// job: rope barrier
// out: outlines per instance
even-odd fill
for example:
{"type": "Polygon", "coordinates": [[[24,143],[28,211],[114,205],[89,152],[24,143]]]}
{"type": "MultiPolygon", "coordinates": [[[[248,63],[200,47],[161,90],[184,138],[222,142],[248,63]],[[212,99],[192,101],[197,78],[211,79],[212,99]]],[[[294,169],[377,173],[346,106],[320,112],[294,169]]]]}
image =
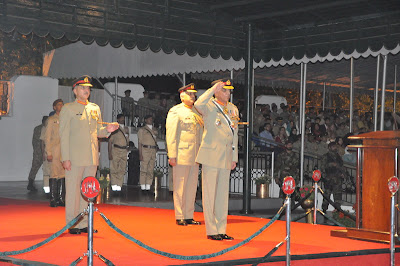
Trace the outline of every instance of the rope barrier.
{"type": "Polygon", "coordinates": [[[346,227],[346,226],[338,222],[324,213],[324,212],[318,209],[319,212],[326,218],[337,225],[338,226],[342,227],[346,227]]]}
{"type": "Polygon", "coordinates": [[[99,258],[101,260],[107,265],[110,266],[115,266],[112,262],[100,254],[97,254],[96,252],[96,254],[99,258]]]}
{"type": "Polygon", "coordinates": [[[253,266],[257,266],[259,264],[266,262],[268,258],[272,256],[272,254],[276,252],[279,247],[284,243],[286,239],[282,241],[275,246],[269,253],[259,260],[260,261],[251,265],[253,266]]]}
{"type": "Polygon", "coordinates": [[[24,253],[29,252],[38,248],[46,244],[62,234],[63,233],[69,228],[77,222],[84,214],[83,212],[82,212],[71,221],[67,224],[62,229],[43,241],[39,243],[25,249],[20,250],[16,251],[12,251],[0,252],[0,256],[17,255],[24,253]]]}
{"type": "Polygon", "coordinates": [[[324,199],[326,199],[329,203],[330,204],[337,210],[354,221],[356,221],[356,217],[355,216],[350,214],[349,212],[345,212],[338,204],[334,202],[329,198],[325,195],[324,191],[318,186],[319,189],[324,199]]]}
{"type": "Polygon", "coordinates": [[[311,211],[310,209],[309,211],[308,211],[304,214],[303,214],[298,217],[294,219],[292,219],[292,222],[295,222],[307,216],[311,211]]]}
{"type": "MultiPolygon", "coordinates": [[[[100,213],[101,216],[110,227],[123,236],[129,240],[133,241],[133,242],[149,251],[159,255],[174,259],[183,260],[201,260],[216,257],[238,248],[242,246],[247,243],[255,237],[262,233],[262,232],[278,219],[281,213],[279,211],[269,222],[248,238],[237,244],[233,246],[217,252],[209,254],[188,256],[180,255],[173,254],[155,249],[149,246],[127,234],[117,227],[102,213],[100,213]]],[[[279,210],[283,211],[284,207],[279,210]]]]}

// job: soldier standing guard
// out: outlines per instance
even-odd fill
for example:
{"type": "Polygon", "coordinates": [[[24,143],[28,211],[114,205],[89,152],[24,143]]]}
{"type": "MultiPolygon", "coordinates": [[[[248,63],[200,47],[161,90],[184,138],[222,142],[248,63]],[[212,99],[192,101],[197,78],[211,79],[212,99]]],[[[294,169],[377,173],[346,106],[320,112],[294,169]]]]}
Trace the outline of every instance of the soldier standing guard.
{"type": "Polygon", "coordinates": [[[48,119],[48,116],[43,116],[42,119],[42,123],[34,128],[32,140],[33,154],[32,165],[29,173],[27,190],[33,191],[37,191],[37,189],[34,185],[35,178],[38,171],[42,165],[43,163],[43,157],[42,144],[42,140],[40,139],[42,128],[45,127],[46,120],[48,119]]]}
{"type": "Polygon", "coordinates": [[[63,101],[60,99],[58,99],[53,102],[53,108],[55,112],[54,116],[49,117],[48,122],[46,127],[45,140],[45,148],[47,156],[46,160],[50,163],[50,177],[49,181],[50,191],[50,207],[65,206],[65,171],[62,165],[61,158],[61,151],[59,129],[59,115],[63,106],[63,101]]]}
{"type": "MultiPolygon", "coordinates": [[[[285,146],[287,148],[283,152],[279,153],[275,162],[277,171],[279,171],[277,177],[275,177],[275,181],[280,188],[279,195],[280,198],[285,198],[285,195],[282,190],[282,185],[283,181],[286,176],[291,176],[295,179],[295,183],[298,184],[299,182],[299,167],[300,163],[298,155],[293,150],[293,143],[289,139],[285,146]]],[[[294,197],[291,198],[294,199],[294,197]]]]}
{"type": "Polygon", "coordinates": [[[110,163],[111,187],[113,191],[121,191],[126,171],[127,161],[127,155],[129,147],[129,132],[128,127],[124,127],[125,119],[123,114],[117,114],[117,121],[120,125],[119,129],[113,132],[109,138],[108,145],[108,151],[110,163]]]}
{"type": "Polygon", "coordinates": [[[228,211],[229,189],[230,172],[235,168],[238,161],[238,129],[239,113],[237,107],[231,103],[229,103],[230,93],[233,88],[230,80],[219,80],[212,82],[213,86],[200,96],[194,105],[202,115],[204,120],[204,131],[196,162],[202,164],[202,185],[204,214],[207,238],[213,240],[231,240],[234,239],[226,234],[227,217],[228,211]],[[215,98],[211,97],[215,94],[215,98]]]}
{"type": "Polygon", "coordinates": [[[138,130],[138,140],[139,160],[141,161],[140,168],[140,178],[139,182],[141,187],[141,190],[149,192],[152,183],[154,178],[154,170],[156,157],[156,153],[158,148],[156,137],[158,133],[156,128],[154,128],[153,123],[153,119],[152,115],[146,115],[144,118],[145,125],[138,130]]]}
{"type": "Polygon", "coordinates": [[[127,126],[131,126],[133,121],[133,116],[134,100],[131,96],[130,98],[131,90],[125,90],[124,92],[125,96],[121,98],[121,108],[122,112],[125,116],[127,118],[125,122],[127,122],[127,126]]]}
{"type": "MultiPolygon", "coordinates": [[[[80,193],[80,186],[83,178],[89,176],[95,176],[99,162],[98,137],[108,137],[110,133],[118,129],[119,125],[116,123],[109,123],[106,127],[102,126],[102,121],[101,112],[99,106],[88,101],[90,95],[91,79],[89,76],[84,76],[74,81],[72,88],[76,98],[74,102],[66,104],[62,109],[60,113],[60,134],[62,163],[65,170],[66,178],[66,222],[68,223],[84,210],[88,205],[80,193]]],[[[82,220],[77,222],[74,227],[69,229],[69,234],[74,234],[87,233],[87,215],[82,220]]]]}
{"type": "Polygon", "coordinates": [[[179,89],[180,96],[182,103],[172,107],[169,111],[166,122],[166,139],[168,150],[169,163],[173,168],[173,193],[175,216],[177,225],[185,226],[189,224],[200,225],[201,223],[193,219],[194,207],[198,181],[199,164],[195,162],[196,156],[200,145],[202,133],[203,121],[198,112],[193,106],[195,99],[195,95],[196,91],[193,82],[179,89]]]}

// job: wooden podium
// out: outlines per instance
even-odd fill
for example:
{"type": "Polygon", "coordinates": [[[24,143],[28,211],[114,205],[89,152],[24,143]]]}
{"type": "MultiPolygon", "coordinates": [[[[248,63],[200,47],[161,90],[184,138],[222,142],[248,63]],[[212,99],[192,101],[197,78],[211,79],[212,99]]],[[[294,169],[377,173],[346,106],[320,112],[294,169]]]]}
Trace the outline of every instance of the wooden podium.
{"type": "MultiPolygon", "coordinates": [[[[393,176],[398,176],[398,163],[397,148],[400,147],[400,131],[376,131],[348,137],[353,140],[362,140],[362,145],[351,145],[363,153],[362,160],[357,166],[357,173],[362,173],[361,181],[357,179],[357,202],[361,203],[361,210],[358,206],[356,228],[346,228],[346,230],[335,230],[331,231],[331,236],[345,237],[366,240],[384,242],[390,242],[390,217],[391,195],[388,188],[388,179],[393,176]]],[[[397,223],[397,233],[399,227],[397,223]]],[[[396,202],[399,202],[397,197],[396,202]]]]}

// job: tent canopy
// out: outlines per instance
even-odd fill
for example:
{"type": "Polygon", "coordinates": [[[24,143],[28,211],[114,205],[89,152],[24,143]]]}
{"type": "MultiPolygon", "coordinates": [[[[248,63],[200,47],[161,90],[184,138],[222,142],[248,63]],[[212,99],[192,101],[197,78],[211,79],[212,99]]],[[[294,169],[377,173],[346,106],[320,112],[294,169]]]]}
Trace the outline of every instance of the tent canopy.
{"type": "Polygon", "coordinates": [[[368,50],[375,52],[384,48],[392,50],[400,43],[400,0],[321,0],[317,1],[303,0],[294,1],[288,0],[201,0],[197,1],[187,0],[136,0],[70,1],[2,0],[0,4],[0,30],[7,32],[17,31],[24,34],[34,33],[42,37],[50,34],[54,38],[65,37],[72,41],[80,40],[86,44],[96,43],[102,46],[109,44],[114,47],[124,46],[129,49],[136,48],[143,51],[150,50],[154,52],[162,51],[167,54],[174,52],[180,55],[185,54],[195,56],[230,59],[239,60],[245,56],[246,34],[244,24],[252,23],[254,29],[254,58],[256,62],[263,61],[268,62],[272,59],[276,62],[282,60],[301,59],[305,56],[310,59],[316,56],[324,57],[329,54],[336,56],[342,53],[348,55],[354,52],[363,53],[368,50]]]}

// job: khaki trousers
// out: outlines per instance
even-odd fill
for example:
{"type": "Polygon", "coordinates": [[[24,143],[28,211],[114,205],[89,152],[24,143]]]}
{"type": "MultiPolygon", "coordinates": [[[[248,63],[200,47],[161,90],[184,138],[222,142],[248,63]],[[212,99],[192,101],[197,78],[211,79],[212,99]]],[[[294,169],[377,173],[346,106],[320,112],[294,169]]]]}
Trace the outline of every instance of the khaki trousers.
{"type": "Polygon", "coordinates": [[[139,181],[140,185],[147,185],[145,184],[151,185],[153,181],[154,177],[154,171],[156,155],[156,149],[146,148],[142,148],[143,161],[141,161],[140,168],[140,179],[139,181]]]}
{"type": "Polygon", "coordinates": [[[60,146],[56,146],[53,150],[53,158],[51,164],[51,178],[64,178],[65,176],[65,171],[62,165],[61,158],[61,150],[60,146]]]}
{"type": "Polygon", "coordinates": [[[198,173],[199,165],[198,164],[194,165],[177,165],[173,167],[173,184],[174,190],[173,197],[174,201],[175,217],[177,220],[184,219],[193,219],[194,206],[197,188],[198,180],[198,173]]]}
{"type": "MultiPolygon", "coordinates": [[[[80,213],[84,211],[87,207],[88,203],[83,197],[80,190],[82,178],[89,176],[95,176],[97,169],[97,165],[85,166],[73,166],[72,164],[71,171],[66,171],[66,204],[65,208],[66,214],[66,223],[68,223],[73,219],[80,213]]],[[[83,219],[74,226],[77,228],[83,228],[87,227],[87,215],[85,215],[83,219]]]]}
{"type": "Polygon", "coordinates": [[[202,187],[203,207],[206,229],[206,235],[226,234],[227,217],[228,211],[229,189],[230,170],[208,166],[203,164],[202,167],[202,187]]]}
{"type": "Polygon", "coordinates": [[[113,147],[112,152],[113,159],[110,162],[111,185],[117,185],[121,187],[122,187],[126,171],[127,161],[127,152],[126,150],[113,147]]]}

